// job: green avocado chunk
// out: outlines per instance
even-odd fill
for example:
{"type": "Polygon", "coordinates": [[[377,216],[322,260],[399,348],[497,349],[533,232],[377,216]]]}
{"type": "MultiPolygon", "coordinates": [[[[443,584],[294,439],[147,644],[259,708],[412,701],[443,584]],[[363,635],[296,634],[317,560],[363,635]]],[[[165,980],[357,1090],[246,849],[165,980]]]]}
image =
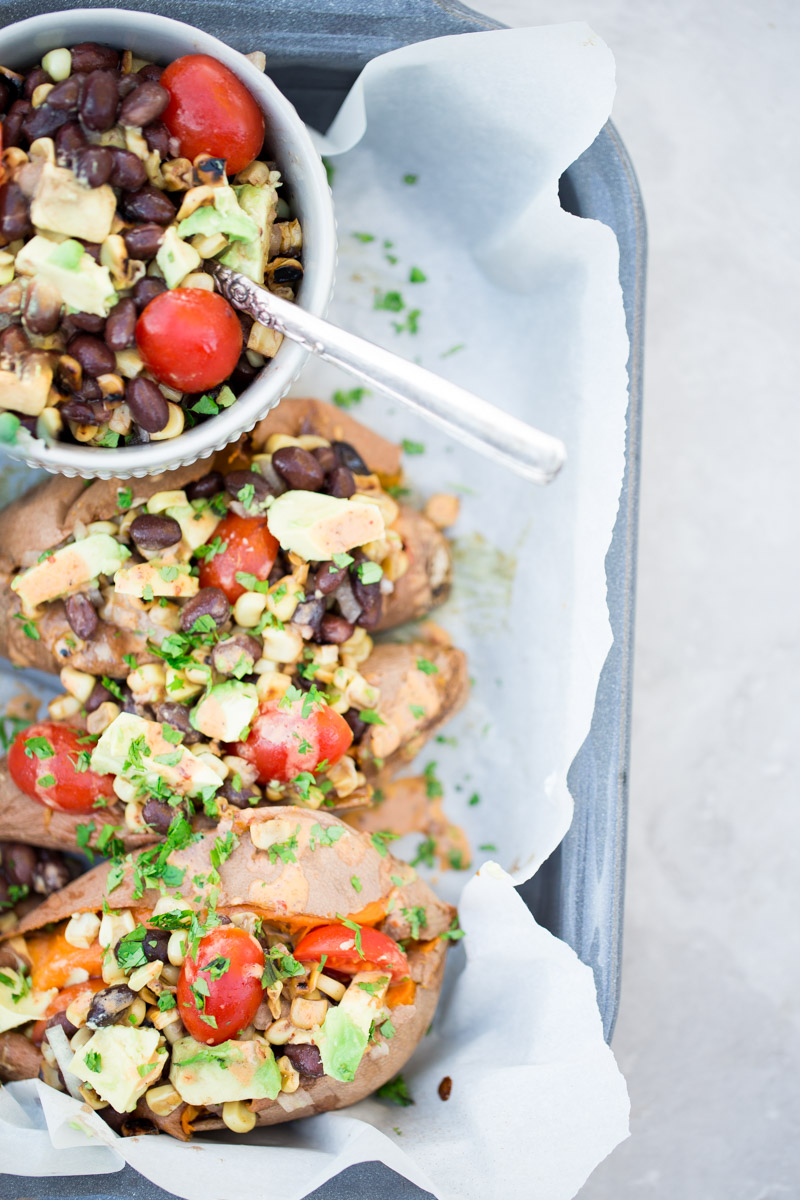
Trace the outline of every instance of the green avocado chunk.
{"type": "Polygon", "coordinates": [[[11,587],[19,596],[27,610],[31,611],[39,605],[76,591],[101,575],[112,576],[130,556],[130,550],[109,534],[95,534],[56,550],[12,580],[11,587]]]}
{"type": "Polygon", "coordinates": [[[191,237],[196,234],[208,235],[221,233],[231,240],[249,242],[259,237],[259,227],[240,206],[233,188],[229,187],[214,188],[214,205],[204,205],[198,208],[178,225],[178,233],[181,238],[191,237]]]}
{"type": "Polygon", "coordinates": [[[368,1043],[369,1027],[358,1026],[347,1010],[339,1006],[329,1009],[316,1039],[320,1051],[325,1074],[341,1082],[352,1082],[368,1043]]]}
{"type": "Polygon", "coordinates": [[[192,726],[207,737],[226,742],[233,742],[239,740],[258,709],[258,696],[255,685],[237,680],[226,680],[211,688],[195,707],[190,716],[192,726]]]}
{"type": "Polygon", "coordinates": [[[263,186],[243,185],[235,189],[239,205],[251,219],[255,230],[254,236],[246,242],[234,242],[220,257],[220,262],[229,267],[240,272],[261,286],[264,281],[264,271],[268,253],[270,232],[274,216],[277,198],[274,188],[263,186]]]}
{"type": "Polygon", "coordinates": [[[275,1099],[280,1092],[281,1076],[271,1048],[262,1042],[229,1040],[215,1046],[206,1046],[189,1037],[184,1037],[173,1045],[170,1080],[185,1102],[200,1106],[250,1099],[275,1099]]]}

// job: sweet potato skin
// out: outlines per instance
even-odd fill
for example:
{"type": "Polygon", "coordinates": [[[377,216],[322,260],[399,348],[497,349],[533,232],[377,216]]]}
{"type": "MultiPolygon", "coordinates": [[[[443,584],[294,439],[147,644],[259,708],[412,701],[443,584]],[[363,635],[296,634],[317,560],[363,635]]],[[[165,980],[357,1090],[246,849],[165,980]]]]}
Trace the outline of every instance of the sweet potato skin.
{"type": "Polygon", "coordinates": [[[401,535],[409,561],[408,571],[395,582],[393,592],[384,598],[383,610],[377,630],[386,630],[419,618],[444,602],[450,594],[452,567],[452,560],[449,544],[443,533],[421,512],[406,505],[401,505],[399,517],[393,528],[401,535]]]}
{"type": "Polygon", "coordinates": [[[8,1031],[0,1035],[0,1079],[7,1082],[38,1078],[42,1062],[41,1050],[22,1034],[14,1031],[8,1031]]]}

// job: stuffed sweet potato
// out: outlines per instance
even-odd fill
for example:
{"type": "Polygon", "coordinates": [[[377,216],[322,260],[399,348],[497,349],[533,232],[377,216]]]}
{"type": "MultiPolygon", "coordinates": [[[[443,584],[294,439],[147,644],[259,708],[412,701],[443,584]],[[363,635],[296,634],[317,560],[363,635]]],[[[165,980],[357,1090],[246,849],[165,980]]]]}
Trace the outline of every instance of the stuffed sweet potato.
{"type": "Polygon", "coordinates": [[[373,1092],[401,1069],[427,1030],[436,1007],[448,940],[455,933],[453,909],[441,903],[408,866],[392,858],[382,839],[357,833],[331,815],[286,808],[237,814],[214,835],[194,836],[188,823],[176,823],[164,845],[95,869],[40,905],[5,946],[0,995],[5,1031],[0,1038],[0,1072],[15,1079],[37,1074],[86,1101],[124,1134],[159,1129],[179,1138],[225,1126],[234,1133],[346,1106],[373,1092]]]}

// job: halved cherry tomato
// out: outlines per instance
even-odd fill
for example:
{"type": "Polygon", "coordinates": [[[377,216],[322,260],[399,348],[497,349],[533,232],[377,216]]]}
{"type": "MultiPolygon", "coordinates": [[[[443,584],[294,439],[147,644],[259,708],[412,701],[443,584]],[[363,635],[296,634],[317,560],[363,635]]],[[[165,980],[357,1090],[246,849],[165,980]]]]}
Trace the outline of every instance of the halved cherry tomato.
{"type": "Polygon", "coordinates": [[[33,1042],[38,1045],[42,1042],[47,1024],[49,1018],[65,1010],[78,996],[88,991],[94,993],[105,988],[107,985],[102,978],[90,978],[84,983],[72,985],[62,990],[55,996],[46,1009],[45,1017],[34,1024],[31,1037],[33,1042]]]}
{"type": "Polygon", "coordinates": [[[186,55],[174,61],[162,73],[158,82],[170,93],[170,101],[162,117],[170,133],[179,139],[182,155],[192,161],[203,152],[226,160],[228,175],[239,172],[257,157],[264,141],[265,125],[264,115],[250,92],[232,71],[209,55],[186,55]]]}
{"type": "Polygon", "coordinates": [[[267,579],[277,556],[279,544],[270,532],[265,518],[251,517],[244,518],[230,512],[215,528],[215,537],[225,549],[202,562],[199,572],[199,588],[216,587],[222,590],[232,604],[248,589],[235,579],[238,572],[250,574],[262,581],[267,579]]]}
{"type": "Polygon", "coordinates": [[[356,948],[356,931],[342,924],[319,926],[304,936],[293,950],[294,956],[299,962],[319,962],[323,954],[327,955],[324,970],[330,969],[349,975],[364,971],[386,970],[394,983],[409,975],[409,965],[406,956],[397,944],[385,934],[369,927],[362,927],[360,933],[361,955],[356,948]]]}
{"type": "Polygon", "coordinates": [[[136,342],[142,358],[153,375],[160,381],[183,392],[194,393],[206,391],[222,383],[232,373],[242,352],[243,337],[241,326],[233,308],[221,295],[201,288],[176,288],[161,293],[148,303],[139,317],[136,328],[136,342]]]}
{"type": "Polygon", "coordinates": [[[235,753],[257,767],[259,783],[265,784],[271,781],[290,782],[302,772],[314,772],[322,762],[327,766],[337,763],[352,744],[353,733],[346,721],[328,705],[319,701],[310,706],[307,700],[297,700],[284,707],[284,701],[273,701],[263,705],[251,724],[251,731],[246,741],[237,743],[235,753]],[[308,715],[303,717],[304,705],[311,708],[308,715]]]}
{"type": "Polygon", "coordinates": [[[80,765],[86,762],[86,752],[91,751],[93,744],[83,731],[51,722],[39,722],[28,727],[17,734],[8,753],[8,766],[12,779],[19,789],[36,801],[57,810],[78,813],[90,813],[99,798],[114,799],[113,776],[109,774],[98,774],[89,769],[81,770],[80,765]]]}
{"type": "Polygon", "coordinates": [[[263,989],[261,981],[264,967],[264,950],[252,935],[233,925],[217,927],[201,939],[195,957],[187,957],[182,966],[177,988],[177,998],[180,1015],[189,1033],[198,1041],[208,1045],[217,1045],[232,1037],[251,1023],[261,1002],[263,989]]]}

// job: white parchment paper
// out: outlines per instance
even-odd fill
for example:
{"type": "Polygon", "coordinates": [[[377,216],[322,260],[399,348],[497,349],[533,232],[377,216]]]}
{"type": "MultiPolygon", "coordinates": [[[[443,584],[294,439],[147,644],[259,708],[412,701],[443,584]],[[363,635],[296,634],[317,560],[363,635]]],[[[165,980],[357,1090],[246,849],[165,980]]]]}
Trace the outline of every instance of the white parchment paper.
{"type": "MultiPolygon", "coordinates": [[[[627,1092],[603,1038],[591,974],[568,949],[535,924],[511,885],[531,875],[564,836],[572,815],[566,773],[589,728],[600,670],[611,644],[604,567],[623,475],[627,347],[615,240],[609,228],[565,214],[558,203],[558,177],[593,140],[609,116],[614,87],[613,57],[586,25],[569,25],[443,38],[384,55],[366,67],[327,137],[340,235],[340,263],[331,319],[419,361],[564,439],[570,457],[560,477],[548,490],[523,483],[377,395],[362,398],[353,415],[418,450],[406,463],[415,491],[459,491],[463,504],[456,534],[456,577],[452,600],[435,617],[469,654],[474,686],[471,703],[447,730],[457,744],[433,744],[422,755],[444,782],[448,815],[467,829],[478,862],[490,856],[502,866],[444,874],[434,882],[444,896],[458,901],[467,938],[451,955],[446,990],[432,1030],[405,1072],[416,1105],[402,1110],[371,1099],[349,1110],[253,1134],[249,1145],[209,1140],[182,1147],[165,1138],[119,1139],[96,1117],[80,1113],[75,1102],[34,1083],[13,1085],[0,1094],[0,1140],[6,1170],[46,1175],[118,1170],[124,1159],[149,1178],[188,1200],[302,1197],[350,1163],[378,1159],[440,1197],[480,1197],[513,1189],[548,1200],[572,1197],[597,1163],[627,1134],[627,1092]],[[453,1078],[453,1095],[445,1105],[436,1093],[443,1075],[453,1078]],[[397,292],[402,308],[375,307],[397,292]]],[[[328,398],[354,382],[324,365],[311,364],[294,392],[328,398]]],[[[10,671],[1,683],[7,697],[21,681],[10,671]]],[[[397,851],[414,853],[410,838],[397,851]]]]}

